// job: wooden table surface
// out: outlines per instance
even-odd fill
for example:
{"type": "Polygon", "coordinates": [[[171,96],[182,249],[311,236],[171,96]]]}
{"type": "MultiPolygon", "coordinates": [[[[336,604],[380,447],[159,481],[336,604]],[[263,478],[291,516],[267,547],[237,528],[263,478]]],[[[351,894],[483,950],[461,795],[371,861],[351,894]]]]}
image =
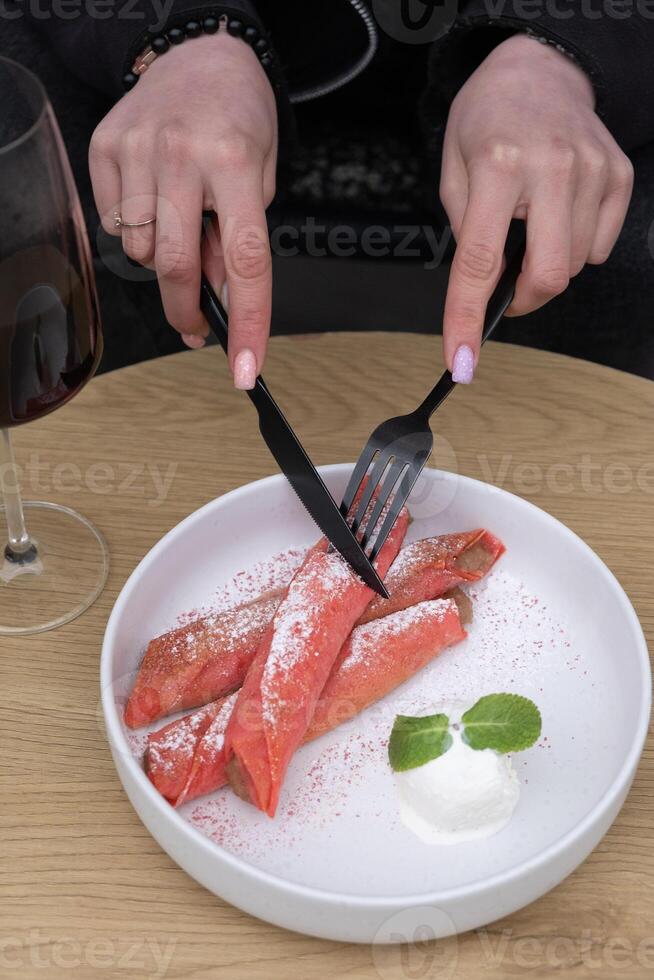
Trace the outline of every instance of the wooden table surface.
{"type": "MultiPolygon", "coordinates": [[[[135,564],[170,527],[213,497],[276,470],[260,439],[249,400],[230,389],[223,354],[215,348],[157,360],[95,379],[71,405],[14,433],[26,498],[43,497],[73,506],[97,523],[108,539],[112,562],[108,586],[94,607],[72,624],[44,635],[0,641],[0,827],[0,978],[217,978],[221,980],[328,980],[407,980],[413,978],[471,980],[513,977],[643,978],[654,971],[654,761],[651,740],[624,809],[605,839],[577,872],[539,901],[488,928],[416,949],[341,945],[289,933],[250,918],[208,893],[174,865],[141,824],[118,783],[101,724],[98,672],[102,633],[114,600],[135,564]]],[[[436,465],[496,483],[533,501],[576,530],[613,569],[630,595],[650,641],[654,627],[652,504],[654,500],[654,384],[581,361],[493,343],[485,349],[477,383],[453,396],[438,413],[436,465]]],[[[354,459],[374,423],[411,408],[441,371],[439,339],[378,333],[274,339],[265,375],[318,464],[354,459]]]]}

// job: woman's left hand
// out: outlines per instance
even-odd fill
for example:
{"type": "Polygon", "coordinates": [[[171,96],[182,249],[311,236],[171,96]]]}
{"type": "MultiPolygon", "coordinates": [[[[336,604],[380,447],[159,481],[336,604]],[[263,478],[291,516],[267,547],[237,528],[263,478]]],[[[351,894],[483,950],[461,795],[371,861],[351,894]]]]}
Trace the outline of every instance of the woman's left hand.
{"type": "Polygon", "coordinates": [[[532,312],[566,289],[570,278],[578,274],[586,263],[601,264],[608,258],[622,226],[630,199],[634,168],[594,111],[594,94],[587,76],[566,55],[525,35],[515,35],[495,48],[460,90],[451,107],[445,135],[440,193],[457,241],[447,293],[443,331],[445,360],[457,380],[471,382],[479,353],[480,339],[486,306],[501,271],[507,231],[512,217],[527,219],[527,251],[509,316],[532,312]]]}

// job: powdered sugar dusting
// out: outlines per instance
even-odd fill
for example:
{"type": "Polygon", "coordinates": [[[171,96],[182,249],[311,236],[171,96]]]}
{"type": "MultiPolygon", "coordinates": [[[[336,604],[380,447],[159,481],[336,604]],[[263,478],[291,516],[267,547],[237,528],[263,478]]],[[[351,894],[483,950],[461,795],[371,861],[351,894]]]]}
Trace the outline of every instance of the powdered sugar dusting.
{"type": "Polygon", "coordinates": [[[375,620],[356,628],[351,635],[351,652],[340,664],[339,673],[344,673],[358,666],[364,660],[374,656],[375,648],[411,626],[426,622],[442,622],[447,614],[457,607],[453,599],[438,599],[423,602],[397,612],[390,616],[375,620]]]}
{"type": "Polygon", "coordinates": [[[315,554],[292,581],[285,599],[275,614],[272,639],[262,678],[261,685],[264,718],[267,724],[274,725],[279,712],[284,706],[278,695],[278,690],[308,655],[320,656],[322,620],[316,611],[320,612],[321,598],[336,603],[341,601],[356,580],[352,571],[338,553],[315,554]]]}
{"type": "Polygon", "coordinates": [[[195,712],[171,726],[159,737],[155,740],[150,741],[148,750],[151,761],[161,771],[169,773],[177,766],[180,758],[191,759],[194,754],[198,740],[198,730],[206,723],[207,715],[212,712],[212,705],[195,712]]]}
{"type": "Polygon", "coordinates": [[[202,665],[215,654],[227,655],[239,649],[245,640],[256,647],[259,639],[270,623],[281,598],[279,594],[256,599],[248,604],[224,611],[215,612],[190,621],[186,625],[156,638],[149,647],[150,656],[156,659],[156,672],[166,676],[182,665],[192,666],[200,657],[202,665]]]}
{"type": "MultiPolygon", "coordinates": [[[[368,527],[377,503],[378,491],[373,495],[360,522],[356,537],[361,541],[363,538],[364,534],[368,534],[368,544],[366,547],[372,550],[375,546],[393,505],[399,486],[389,496],[378,516],[371,534],[368,527]]],[[[348,520],[350,523],[356,512],[357,508],[357,500],[356,498],[348,514],[348,520]]],[[[399,512],[403,516],[408,513],[406,506],[399,512]]],[[[377,567],[377,559],[373,564],[377,567]]]]}
{"type": "Polygon", "coordinates": [[[240,571],[220,587],[210,599],[202,607],[180,614],[177,624],[184,626],[201,617],[217,615],[241,605],[252,602],[264,595],[281,594],[287,586],[306,555],[306,550],[298,549],[289,549],[266,560],[257,562],[246,571],[240,571]]]}
{"type": "Polygon", "coordinates": [[[226,698],[213,721],[202,738],[200,747],[204,754],[217,754],[224,747],[224,736],[227,725],[238,696],[238,692],[234,692],[233,694],[226,698]]]}
{"type": "Polygon", "coordinates": [[[470,533],[447,535],[447,544],[436,539],[428,538],[409,543],[400,550],[392,565],[387,577],[387,583],[390,587],[395,580],[404,578],[412,571],[423,566],[425,562],[425,553],[429,554],[431,561],[437,561],[439,550],[442,551],[443,557],[451,558],[452,554],[463,550],[469,542],[470,533]]]}
{"type": "Polygon", "coordinates": [[[148,742],[148,737],[147,732],[127,732],[127,739],[131,753],[138,761],[142,761],[148,742]]]}

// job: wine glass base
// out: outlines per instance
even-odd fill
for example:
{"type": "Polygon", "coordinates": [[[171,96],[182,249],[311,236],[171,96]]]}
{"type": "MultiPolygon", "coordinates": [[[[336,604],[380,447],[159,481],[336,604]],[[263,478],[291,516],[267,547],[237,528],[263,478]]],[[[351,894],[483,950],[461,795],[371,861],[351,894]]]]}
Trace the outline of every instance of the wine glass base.
{"type": "MultiPolygon", "coordinates": [[[[106,582],[109,565],[107,545],[101,533],[85,518],[73,510],[63,506],[39,501],[26,501],[23,505],[26,525],[36,550],[18,561],[10,549],[4,550],[0,547],[0,635],[16,635],[43,632],[68,623],[86,610],[100,594],[106,582]]],[[[0,507],[1,516],[5,507],[0,507]]]]}

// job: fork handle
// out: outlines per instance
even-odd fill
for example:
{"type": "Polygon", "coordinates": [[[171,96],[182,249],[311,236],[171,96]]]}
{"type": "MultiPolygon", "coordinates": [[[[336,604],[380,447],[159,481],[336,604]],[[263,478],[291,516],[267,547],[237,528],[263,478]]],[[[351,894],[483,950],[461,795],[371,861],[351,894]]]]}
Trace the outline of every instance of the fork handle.
{"type": "MultiPolygon", "coordinates": [[[[507,240],[506,253],[510,255],[488,304],[481,339],[482,344],[487,340],[503,317],[514,296],[516,282],[520,273],[525,252],[526,238],[524,222],[515,220],[511,224],[507,240]]],[[[438,407],[458,384],[452,378],[451,372],[446,370],[415,413],[425,415],[429,418],[438,407]]]]}

